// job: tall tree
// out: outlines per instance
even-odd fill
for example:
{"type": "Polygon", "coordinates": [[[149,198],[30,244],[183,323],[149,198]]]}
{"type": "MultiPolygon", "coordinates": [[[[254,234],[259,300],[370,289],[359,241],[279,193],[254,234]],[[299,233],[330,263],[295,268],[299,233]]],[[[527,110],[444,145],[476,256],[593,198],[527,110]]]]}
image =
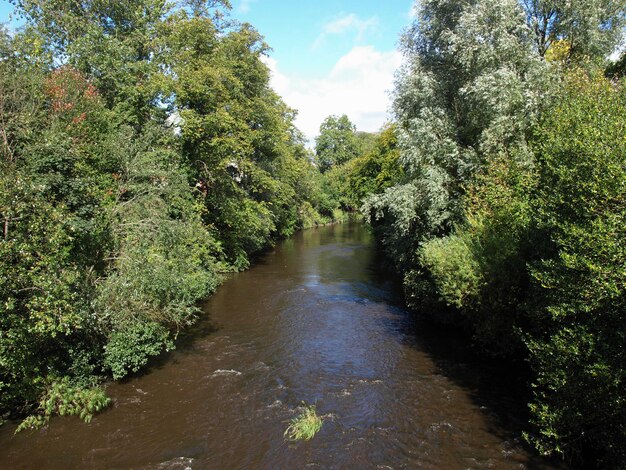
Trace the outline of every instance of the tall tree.
{"type": "Polygon", "coordinates": [[[622,38],[624,23],[626,16],[625,12],[626,4],[623,0],[590,0],[573,2],[565,0],[522,0],[521,2],[527,17],[527,22],[534,34],[534,39],[537,50],[541,56],[545,56],[550,48],[560,43],[566,47],[566,56],[568,60],[583,56],[605,57],[612,53],[616,45],[622,38]]]}
{"type": "Polygon", "coordinates": [[[384,220],[384,235],[391,254],[404,269],[419,263],[415,256],[420,241],[448,233],[452,226],[463,219],[463,191],[493,154],[504,153],[512,158],[528,161],[532,158],[526,148],[526,133],[539,114],[551,74],[549,69],[534,50],[530,30],[526,24],[524,12],[516,0],[427,0],[420,3],[419,20],[403,35],[402,42],[407,64],[400,72],[395,91],[394,108],[398,123],[401,153],[400,162],[405,170],[404,180],[384,193],[370,198],[364,208],[368,215],[384,220]]]}
{"type": "Polygon", "coordinates": [[[316,159],[321,172],[324,172],[336,165],[340,165],[358,156],[360,149],[359,143],[356,134],[356,128],[350,121],[347,115],[339,116],[330,116],[325,119],[320,127],[320,134],[316,139],[316,159]]]}

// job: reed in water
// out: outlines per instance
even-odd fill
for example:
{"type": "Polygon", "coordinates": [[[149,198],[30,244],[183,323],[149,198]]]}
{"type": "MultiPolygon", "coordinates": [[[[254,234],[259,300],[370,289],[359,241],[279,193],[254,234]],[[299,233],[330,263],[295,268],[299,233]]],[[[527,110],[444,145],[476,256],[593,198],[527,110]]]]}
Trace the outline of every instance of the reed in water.
{"type": "Polygon", "coordinates": [[[323,423],[323,419],[319,416],[317,414],[315,405],[307,405],[303,402],[303,407],[301,412],[298,416],[293,418],[284,433],[285,438],[290,441],[309,440],[313,438],[317,432],[319,432],[323,423]]]}

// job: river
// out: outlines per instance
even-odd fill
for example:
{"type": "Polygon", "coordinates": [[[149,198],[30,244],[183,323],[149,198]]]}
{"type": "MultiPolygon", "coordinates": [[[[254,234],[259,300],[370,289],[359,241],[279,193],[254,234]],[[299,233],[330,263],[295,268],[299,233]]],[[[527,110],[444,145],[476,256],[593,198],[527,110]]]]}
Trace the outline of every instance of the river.
{"type": "Polygon", "coordinates": [[[76,418],[54,418],[47,429],[13,436],[14,425],[0,427],[0,468],[146,468],[183,469],[424,468],[429,469],[494,468],[498,469],[551,468],[524,448],[520,434],[526,419],[523,405],[514,395],[517,374],[510,370],[503,371],[474,357],[466,346],[467,338],[429,325],[402,308],[397,282],[383,272],[370,233],[363,224],[352,223],[302,231],[259,259],[249,271],[230,276],[204,307],[201,321],[180,342],[178,349],[157,362],[144,374],[106,387],[115,405],[86,425],[76,418]],[[320,433],[309,442],[286,443],[282,434],[301,403],[314,404],[325,421],[320,433]]]}

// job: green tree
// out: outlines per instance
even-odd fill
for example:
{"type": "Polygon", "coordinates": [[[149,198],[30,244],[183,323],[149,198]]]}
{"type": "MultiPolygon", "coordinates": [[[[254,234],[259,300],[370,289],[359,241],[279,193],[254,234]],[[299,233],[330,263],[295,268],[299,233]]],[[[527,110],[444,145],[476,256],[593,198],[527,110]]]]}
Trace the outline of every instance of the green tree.
{"type": "Polygon", "coordinates": [[[296,192],[303,174],[310,174],[311,166],[304,151],[303,140],[292,124],[295,115],[269,87],[269,68],[260,60],[268,49],[262,38],[250,25],[241,25],[222,33],[212,18],[191,16],[182,11],[168,19],[164,40],[168,67],[171,72],[166,77],[171,95],[172,112],[181,116],[182,155],[189,166],[191,182],[199,191],[205,210],[203,217],[208,227],[222,243],[227,259],[238,268],[247,268],[249,255],[265,247],[277,236],[287,236],[303,223],[300,215],[307,193],[296,192]]]}
{"type": "Polygon", "coordinates": [[[356,128],[350,121],[347,115],[339,116],[330,116],[325,119],[320,127],[320,134],[316,139],[316,159],[319,169],[323,173],[335,166],[343,164],[358,156],[361,150],[356,134],[356,128]]]}
{"type": "Polygon", "coordinates": [[[42,45],[54,56],[71,65],[90,79],[99,91],[109,108],[115,109],[119,117],[139,129],[157,109],[159,90],[153,79],[159,72],[159,62],[153,59],[156,55],[160,25],[173,8],[173,4],[164,0],[87,1],[79,4],[68,0],[18,0],[17,4],[22,14],[26,16],[29,25],[37,34],[42,45]]]}
{"type": "Polygon", "coordinates": [[[350,188],[354,196],[355,207],[360,207],[367,195],[383,193],[388,188],[394,185],[403,178],[403,170],[399,162],[400,150],[398,145],[397,130],[396,125],[390,124],[385,126],[375,138],[367,151],[355,161],[354,168],[350,175],[350,188]]]}
{"type": "Polygon", "coordinates": [[[626,2],[622,0],[594,0],[575,2],[571,2],[564,0],[522,0],[521,3],[527,16],[527,21],[534,34],[533,39],[540,55],[545,56],[551,48],[559,43],[566,44],[566,59],[570,60],[586,56],[597,57],[605,57],[612,53],[615,47],[622,38],[622,30],[624,26],[626,2]]]}
{"type": "Polygon", "coordinates": [[[616,162],[623,153],[623,85],[579,78],[562,93],[563,75],[577,63],[589,70],[603,64],[620,36],[624,19],[623,1],[555,2],[476,0],[427,0],[420,2],[418,19],[402,38],[406,61],[396,84],[394,107],[397,123],[402,172],[395,185],[366,198],[363,210],[404,278],[407,302],[418,309],[437,301],[458,323],[470,325],[477,338],[495,353],[529,353],[534,367],[536,396],[532,407],[538,432],[531,439],[543,453],[561,452],[572,458],[590,449],[610,464],[623,466],[623,355],[617,345],[623,343],[623,332],[616,313],[620,311],[621,242],[619,237],[621,174],[616,162]]]}
{"type": "Polygon", "coordinates": [[[404,170],[403,177],[383,193],[369,197],[363,209],[367,216],[378,221],[379,230],[390,255],[402,271],[421,271],[417,249],[424,240],[448,234],[454,225],[463,222],[465,189],[485,167],[494,155],[503,154],[524,162],[532,161],[532,156],[527,149],[526,136],[546,101],[546,89],[552,75],[550,70],[534,49],[524,13],[517,1],[480,0],[476,1],[436,0],[420,2],[419,19],[403,36],[402,43],[407,63],[400,73],[395,90],[394,109],[397,120],[401,155],[399,160],[404,170]]]}

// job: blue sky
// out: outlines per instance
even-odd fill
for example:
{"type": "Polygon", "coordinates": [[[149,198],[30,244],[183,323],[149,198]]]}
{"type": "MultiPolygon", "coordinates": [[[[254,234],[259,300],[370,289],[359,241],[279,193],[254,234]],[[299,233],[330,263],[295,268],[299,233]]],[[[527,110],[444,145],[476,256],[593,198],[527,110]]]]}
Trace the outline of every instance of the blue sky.
{"type": "Polygon", "coordinates": [[[389,92],[393,87],[393,74],[402,61],[397,49],[399,35],[411,20],[412,0],[306,0],[296,1],[274,0],[233,0],[233,16],[254,25],[272,48],[268,63],[273,73],[273,86],[288,104],[299,111],[297,125],[311,140],[316,134],[323,119],[330,114],[347,114],[360,131],[377,131],[388,118],[389,92]]]}
{"type": "Polygon", "coordinates": [[[345,0],[341,1],[331,0],[290,1],[278,0],[234,0],[233,5],[233,16],[243,21],[249,21],[263,34],[274,50],[272,55],[282,64],[284,72],[305,75],[321,75],[329,72],[336,61],[355,45],[371,45],[382,51],[392,50],[396,45],[399,33],[407,24],[411,0],[345,0]]]}
{"type": "MultiPolygon", "coordinates": [[[[313,138],[322,120],[329,114],[346,113],[360,130],[375,131],[388,119],[389,93],[393,86],[393,74],[402,61],[396,47],[400,33],[409,24],[412,0],[233,0],[232,16],[242,21],[250,22],[266,39],[272,50],[267,62],[273,72],[272,85],[288,104],[300,111],[297,123],[309,138],[313,138]]],[[[8,22],[13,7],[7,0],[0,0],[0,22],[8,22]]]]}

